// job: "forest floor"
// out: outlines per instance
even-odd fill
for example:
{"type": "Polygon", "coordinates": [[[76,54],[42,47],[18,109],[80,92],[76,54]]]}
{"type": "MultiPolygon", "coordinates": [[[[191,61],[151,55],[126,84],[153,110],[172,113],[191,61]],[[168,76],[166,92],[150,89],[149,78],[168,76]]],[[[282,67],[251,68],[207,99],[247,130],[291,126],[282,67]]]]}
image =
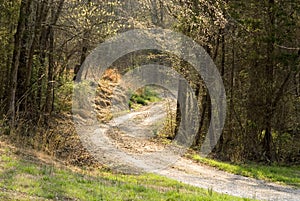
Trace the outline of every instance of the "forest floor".
{"type": "MultiPolygon", "coordinates": [[[[109,123],[107,127],[103,127],[89,136],[90,140],[102,142],[94,153],[102,156],[104,151],[106,155],[98,160],[111,164],[110,168],[115,168],[116,171],[124,171],[132,173],[139,172],[140,170],[159,174],[193,186],[209,189],[221,193],[241,197],[262,200],[285,200],[296,201],[300,200],[300,189],[292,186],[287,186],[228,173],[206,165],[198,163],[179,154],[174,152],[172,154],[172,149],[168,149],[168,145],[156,139],[157,132],[162,127],[167,114],[165,107],[171,102],[165,101],[160,101],[143,107],[136,111],[131,111],[115,118],[109,123]],[[110,157],[112,161],[104,161],[110,157]]],[[[171,108],[175,108],[174,101],[173,104],[171,108]]]]}

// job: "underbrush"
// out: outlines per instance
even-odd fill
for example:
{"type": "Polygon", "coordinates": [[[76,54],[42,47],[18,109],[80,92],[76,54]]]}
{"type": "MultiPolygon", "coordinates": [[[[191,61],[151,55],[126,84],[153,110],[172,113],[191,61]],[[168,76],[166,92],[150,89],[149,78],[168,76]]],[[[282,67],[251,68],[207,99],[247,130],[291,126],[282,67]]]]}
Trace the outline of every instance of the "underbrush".
{"type": "Polygon", "coordinates": [[[59,158],[65,161],[66,163],[77,166],[100,166],[97,162],[89,153],[82,144],[78,135],[76,132],[74,124],[72,120],[72,115],[68,113],[62,114],[54,114],[48,117],[47,121],[43,120],[35,122],[28,120],[20,119],[18,120],[16,128],[12,130],[9,135],[0,135],[1,139],[6,141],[14,145],[14,146],[26,149],[33,149],[38,151],[42,151],[51,156],[59,158]]]}
{"type": "MultiPolygon", "coordinates": [[[[164,120],[162,128],[157,132],[157,138],[164,143],[167,144],[171,143],[175,136],[176,124],[176,109],[172,104],[171,100],[167,100],[166,106],[165,111],[166,109],[166,119],[164,120]]],[[[175,101],[174,99],[173,101],[175,101]]]]}
{"type": "MultiPolygon", "coordinates": [[[[0,121],[0,135],[5,134],[3,137],[18,147],[30,148],[44,152],[52,156],[58,157],[70,164],[78,166],[100,166],[97,162],[83,146],[76,131],[73,120],[74,109],[72,112],[72,95],[74,86],[74,82],[69,79],[64,80],[60,86],[56,88],[55,94],[54,109],[51,114],[42,114],[37,115],[37,112],[29,112],[29,109],[23,116],[20,112],[16,121],[16,127],[12,129],[4,125],[5,121],[0,121]]],[[[102,79],[99,81],[96,93],[95,102],[94,106],[98,120],[102,122],[109,120],[110,116],[110,104],[109,99],[113,92],[113,88],[119,81],[120,77],[119,73],[114,69],[109,69],[104,72],[102,79]]],[[[81,110],[77,110],[75,117],[84,119],[91,111],[81,110]]],[[[79,109],[82,108],[78,106],[79,109]]]]}

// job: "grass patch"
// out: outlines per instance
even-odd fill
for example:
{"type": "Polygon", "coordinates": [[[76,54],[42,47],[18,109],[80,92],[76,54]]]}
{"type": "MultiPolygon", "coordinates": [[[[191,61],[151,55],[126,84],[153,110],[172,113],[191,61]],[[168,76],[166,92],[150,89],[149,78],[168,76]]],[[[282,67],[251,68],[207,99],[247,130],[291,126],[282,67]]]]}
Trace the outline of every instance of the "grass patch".
{"type": "Polygon", "coordinates": [[[151,87],[145,87],[143,88],[138,90],[132,94],[129,103],[129,108],[138,109],[142,106],[145,106],[152,102],[157,102],[161,100],[161,98],[159,97],[157,92],[151,87]]]}
{"type": "Polygon", "coordinates": [[[23,200],[28,199],[28,196],[35,198],[41,198],[61,200],[112,200],[149,200],[157,201],[162,200],[167,201],[176,200],[186,200],[190,201],[197,200],[251,200],[216,193],[211,190],[206,190],[183,184],[174,180],[153,174],[133,175],[114,174],[110,172],[101,170],[96,170],[90,171],[81,169],[79,170],[73,170],[68,167],[58,167],[46,164],[40,161],[39,162],[37,157],[34,161],[26,160],[16,155],[9,153],[0,153],[0,200],[23,200]],[[4,192],[14,193],[13,196],[20,194],[18,198],[9,196],[4,192]],[[6,189],[2,193],[2,189],[6,189]]]}
{"type": "Polygon", "coordinates": [[[291,185],[296,187],[300,187],[300,166],[293,166],[287,167],[272,165],[269,166],[249,163],[247,164],[233,164],[225,162],[222,162],[206,158],[201,157],[196,154],[188,156],[196,161],[216,168],[227,172],[244,176],[278,183],[282,184],[291,185]]]}

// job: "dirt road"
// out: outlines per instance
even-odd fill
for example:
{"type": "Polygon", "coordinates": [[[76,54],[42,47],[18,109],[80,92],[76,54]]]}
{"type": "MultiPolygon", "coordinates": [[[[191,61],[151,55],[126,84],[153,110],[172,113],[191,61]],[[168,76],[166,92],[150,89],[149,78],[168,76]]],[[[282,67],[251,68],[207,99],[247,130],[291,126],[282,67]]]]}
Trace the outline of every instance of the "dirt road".
{"type": "Polygon", "coordinates": [[[161,102],[159,103],[154,103],[137,111],[132,111],[115,118],[108,124],[96,129],[92,132],[88,131],[86,136],[87,142],[92,142],[92,150],[98,158],[98,159],[119,171],[124,171],[132,173],[141,171],[152,172],[198,187],[210,189],[217,192],[247,198],[254,198],[260,200],[296,201],[300,200],[300,189],[296,189],[288,186],[283,186],[276,184],[232,174],[217,170],[211,167],[203,165],[182,157],[179,152],[167,146],[152,140],[162,123],[166,117],[165,107],[167,102],[161,102]]]}

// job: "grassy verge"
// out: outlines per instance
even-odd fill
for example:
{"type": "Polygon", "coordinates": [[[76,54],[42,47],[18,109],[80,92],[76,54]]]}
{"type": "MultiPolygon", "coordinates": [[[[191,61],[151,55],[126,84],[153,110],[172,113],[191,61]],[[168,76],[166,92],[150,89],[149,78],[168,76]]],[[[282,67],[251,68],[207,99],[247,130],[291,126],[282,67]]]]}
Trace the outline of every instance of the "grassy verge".
{"type": "Polygon", "coordinates": [[[17,155],[7,150],[0,152],[0,200],[41,200],[45,199],[64,200],[148,200],[158,201],[161,200],[183,200],[187,201],[198,200],[249,200],[216,193],[210,190],[206,190],[186,185],[170,179],[152,174],[136,175],[130,175],[114,174],[106,171],[98,170],[91,171],[79,169],[75,170],[65,166],[50,165],[33,156],[26,157],[17,155]]]}
{"type": "Polygon", "coordinates": [[[276,166],[274,165],[270,166],[255,164],[233,164],[200,157],[200,156],[195,154],[188,156],[196,161],[216,168],[231,173],[253,178],[260,179],[268,181],[275,182],[282,184],[291,185],[296,187],[300,187],[300,167],[298,166],[282,167],[284,166],[276,166]]]}

